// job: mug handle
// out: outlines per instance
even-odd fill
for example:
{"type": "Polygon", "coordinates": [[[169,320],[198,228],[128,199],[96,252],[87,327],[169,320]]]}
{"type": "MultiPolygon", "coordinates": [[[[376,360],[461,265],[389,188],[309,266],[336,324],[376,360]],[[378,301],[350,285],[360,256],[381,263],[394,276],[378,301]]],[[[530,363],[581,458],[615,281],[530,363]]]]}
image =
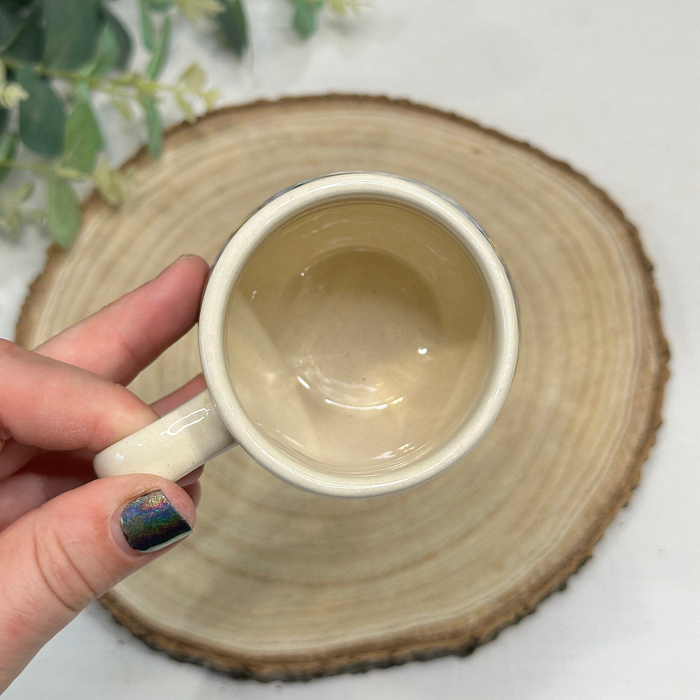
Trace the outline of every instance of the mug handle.
{"type": "Polygon", "coordinates": [[[204,463],[237,444],[218,414],[209,390],[205,390],[179,407],[148,426],[106,448],[95,456],[93,464],[97,477],[103,477],[137,473],[155,474],[176,481],[204,463]]]}

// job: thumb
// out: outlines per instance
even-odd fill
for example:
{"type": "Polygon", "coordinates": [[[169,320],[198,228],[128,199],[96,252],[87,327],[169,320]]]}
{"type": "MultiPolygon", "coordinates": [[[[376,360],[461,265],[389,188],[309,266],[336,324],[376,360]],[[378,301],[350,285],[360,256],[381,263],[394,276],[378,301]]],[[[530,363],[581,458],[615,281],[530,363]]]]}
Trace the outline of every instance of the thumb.
{"type": "Polygon", "coordinates": [[[122,579],[158,556],[155,552],[190,534],[195,518],[195,507],[187,492],[174,483],[156,476],[137,474],[98,480],[64,493],[23,516],[0,534],[0,693],[6,688],[44,644],[93,600],[100,596],[122,579]]]}

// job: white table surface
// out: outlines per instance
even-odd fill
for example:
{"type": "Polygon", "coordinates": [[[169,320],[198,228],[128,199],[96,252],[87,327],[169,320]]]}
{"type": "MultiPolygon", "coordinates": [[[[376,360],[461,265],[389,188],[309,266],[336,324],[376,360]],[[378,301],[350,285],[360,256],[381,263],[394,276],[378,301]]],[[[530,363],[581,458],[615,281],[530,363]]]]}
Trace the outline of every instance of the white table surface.
{"type": "MultiPolygon", "coordinates": [[[[193,59],[200,61],[228,102],[332,91],[401,96],[460,113],[532,143],[569,162],[607,190],[640,229],[645,248],[655,264],[665,329],[672,347],[672,377],[667,388],[663,427],[630,505],[618,514],[586,566],[570,580],[568,589],[547,599],[536,612],[467,658],[449,658],[298,684],[240,682],[193,665],[177,663],[145,647],[95,604],[46,646],[6,694],[7,699],[62,698],[194,698],[298,699],[383,698],[593,699],[692,698],[700,697],[700,441],[700,226],[700,4],[695,0],[540,0],[526,3],[515,0],[368,0],[359,20],[326,23],[308,44],[293,37],[283,16],[290,8],[284,0],[247,0],[254,27],[254,58],[241,67],[184,23],[177,23],[174,54],[165,77],[174,78],[193,59]]],[[[10,337],[29,283],[43,267],[45,243],[31,235],[18,248],[0,244],[0,336],[10,337]]],[[[105,113],[115,163],[132,153],[145,136],[142,130],[105,113]]],[[[134,15],[135,2],[122,0],[112,6],[123,15],[134,15]]]]}

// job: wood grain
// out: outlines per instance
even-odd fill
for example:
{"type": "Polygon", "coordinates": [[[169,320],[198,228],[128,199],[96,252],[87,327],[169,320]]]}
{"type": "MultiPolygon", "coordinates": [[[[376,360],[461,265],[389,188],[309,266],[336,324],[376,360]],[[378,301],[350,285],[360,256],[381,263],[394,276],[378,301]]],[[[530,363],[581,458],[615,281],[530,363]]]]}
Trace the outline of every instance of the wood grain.
{"type": "MultiPolygon", "coordinates": [[[[30,348],[158,273],[168,262],[184,252],[196,252],[210,260],[250,211],[279,190],[307,178],[342,170],[381,170],[415,178],[451,196],[478,218],[507,262],[519,297],[522,336],[518,372],[504,410],[488,436],[463,462],[430,483],[401,494],[362,501],[340,501],[301,492],[273,478],[237,448],[213,461],[205,471],[196,532],[174,551],[118,585],[102,600],[116,618],[149,644],[179,659],[205,664],[239,677],[298,679],[456,653],[466,654],[530,611],[581,566],[615,513],[629,499],[658,428],[668,357],[651,270],[635,229],[608,196],[572,169],[537,150],[454,115],[383,97],[327,96],[258,103],[219,111],[195,125],[171,129],[159,163],[140,152],[133,160],[139,180],[131,199],[117,212],[92,197],[86,202],[83,232],[69,253],[53,251],[24,308],[17,339],[30,348]]],[[[195,334],[191,332],[137,378],[132,389],[149,401],[176,388],[200,371],[195,334]]]]}

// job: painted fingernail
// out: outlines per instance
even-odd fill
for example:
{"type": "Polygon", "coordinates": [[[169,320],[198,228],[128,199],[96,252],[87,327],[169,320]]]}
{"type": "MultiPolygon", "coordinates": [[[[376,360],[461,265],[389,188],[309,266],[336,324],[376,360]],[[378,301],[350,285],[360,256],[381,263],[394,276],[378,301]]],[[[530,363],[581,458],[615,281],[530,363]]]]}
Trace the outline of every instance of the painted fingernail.
{"type": "Polygon", "coordinates": [[[156,490],[133,499],[125,506],[120,517],[120,524],[121,530],[127,542],[132,549],[144,552],[150,552],[155,551],[183,538],[190,534],[192,529],[188,522],[174,507],[161,490],[156,490]]]}

